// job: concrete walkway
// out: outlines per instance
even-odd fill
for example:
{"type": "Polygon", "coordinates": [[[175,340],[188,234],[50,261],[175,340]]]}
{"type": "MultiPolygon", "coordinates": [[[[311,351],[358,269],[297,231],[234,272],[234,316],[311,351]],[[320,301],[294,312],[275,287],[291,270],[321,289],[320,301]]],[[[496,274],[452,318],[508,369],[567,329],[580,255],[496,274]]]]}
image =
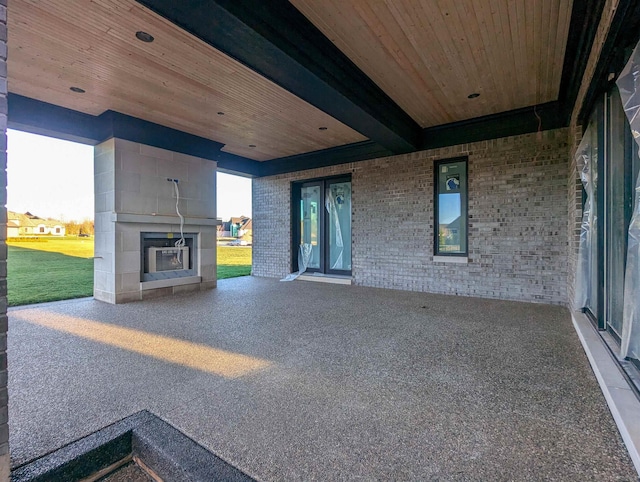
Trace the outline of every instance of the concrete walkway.
{"type": "Polygon", "coordinates": [[[637,480],[637,476],[617,432],[566,310],[559,307],[304,282],[288,283],[250,277],[220,281],[218,290],[158,300],[113,306],[90,300],[62,302],[10,310],[9,341],[10,443],[14,467],[139,410],[147,408],[251,476],[261,480],[611,480],[637,480]]]}

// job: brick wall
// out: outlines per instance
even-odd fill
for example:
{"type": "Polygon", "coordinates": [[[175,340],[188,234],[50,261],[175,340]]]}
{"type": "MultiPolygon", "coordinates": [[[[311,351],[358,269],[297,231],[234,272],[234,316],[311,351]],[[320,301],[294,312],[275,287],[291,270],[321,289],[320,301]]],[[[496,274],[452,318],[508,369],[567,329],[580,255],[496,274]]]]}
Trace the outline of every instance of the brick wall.
{"type": "MultiPolygon", "coordinates": [[[[0,482],[8,481],[10,468],[9,451],[8,425],[7,354],[6,355],[8,322],[7,315],[7,264],[6,229],[2,228],[0,235],[0,482]]],[[[7,0],[0,0],[0,122],[2,130],[0,134],[0,172],[2,180],[0,184],[0,198],[1,202],[0,215],[2,225],[6,227],[6,187],[7,183],[6,168],[7,155],[6,153],[7,139],[6,135],[8,107],[7,102],[7,0]]]]}
{"type": "Polygon", "coordinates": [[[290,271],[290,202],[292,181],[348,173],[352,173],[353,193],[353,280],[359,285],[408,290],[563,304],[567,298],[567,210],[568,134],[566,128],[551,131],[480,142],[258,179],[253,182],[254,229],[253,236],[253,275],[279,278],[290,271]],[[469,157],[469,261],[467,265],[433,262],[433,161],[463,155],[469,157]]]}

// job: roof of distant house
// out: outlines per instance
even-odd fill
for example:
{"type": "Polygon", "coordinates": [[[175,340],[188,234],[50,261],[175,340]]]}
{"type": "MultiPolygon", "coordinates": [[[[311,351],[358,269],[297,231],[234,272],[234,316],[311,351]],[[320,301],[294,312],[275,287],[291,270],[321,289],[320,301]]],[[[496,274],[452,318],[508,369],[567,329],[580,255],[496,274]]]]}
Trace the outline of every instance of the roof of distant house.
{"type": "Polygon", "coordinates": [[[232,217],[230,218],[230,222],[234,224],[240,224],[242,225],[251,220],[251,218],[245,216],[242,216],[238,217],[232,217]]]}
{"type": "Polygon", "coordinates": [[[59,220],[51,219],[43,219],[28,212],[22,214],[11,211],[7,211],[7,219],[8,221],[7,226],[9,223],[13,223],[13,226],[24,227],[30,226],[31,227],[36,227],[42,225],[53,227],[56,226],[61,226],[65,224],[59,220]]]}

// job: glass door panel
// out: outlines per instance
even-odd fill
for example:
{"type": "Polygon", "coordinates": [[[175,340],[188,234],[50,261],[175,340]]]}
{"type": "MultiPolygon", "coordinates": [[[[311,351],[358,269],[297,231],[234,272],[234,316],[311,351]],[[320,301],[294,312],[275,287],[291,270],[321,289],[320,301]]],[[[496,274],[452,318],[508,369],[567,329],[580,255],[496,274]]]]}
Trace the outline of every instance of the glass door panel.
{"type": "Polygon", "coordinates": [[[606,235],[605,244],[605,314],[607,325],[618,337],[622,337],[623,303],[625,270],[627,246],[627,235],[633,202],[633,188],[629,172],[631,168],[632,145],[633,141],[630,130],[617,89],[614,89],[608,97],[607,110],[607,139],[608,155],[605,176],[605,231],[606,235]]]}
{"type": "Polygon", "coordinates": [[[321,224],[321,187],[319,183],[315,185],[306,185],[301,187],[300,212],[300,244],[310,246],[311,254],[309,259],[307,268],[311,270],[318,270],[321,268],[320,261],[322,249],[321,224]]]}
{"type": "Polygon", "coordinates": [[[329,271],[347,271],[351,270],[351,182],[333,182],[328,184],[326,191],[326,207],[328,215],[328,255],[329,259],[328,268],[329,271]]]}
{"type": "Polygon", "coordinates": [[[598,137],[597,139],[598,128],[592,129],[591,156],[591,165],[590,169],[591,177],[593,198],[591,205],[591,258],[590,262],[591,270],[591,276],[590,281],[591,283],[589,301],[588,307],[596,318],[598,318],[598,301],[599,265],[598,261],[599,253],[598,245],[599,203],[598,160],[598,137]]]}

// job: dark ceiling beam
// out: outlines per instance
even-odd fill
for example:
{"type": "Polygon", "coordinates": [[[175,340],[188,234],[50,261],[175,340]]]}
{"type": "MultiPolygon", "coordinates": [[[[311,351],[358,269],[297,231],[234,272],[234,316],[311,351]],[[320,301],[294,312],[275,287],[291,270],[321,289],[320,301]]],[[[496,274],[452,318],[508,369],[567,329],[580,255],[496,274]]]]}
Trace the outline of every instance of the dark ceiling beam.
{"type": "Polygon", "coordinates": [[[589,116],[593,110],[594,106],[603,93],[609,91],[623,69],[640,38],[640,2],[633,0],[620,0],[618,4],[602,49],[590,84],[586,92],[576,120],[586,129],[589,116]]]}
{"type": "Polygon", "coordinates": [[[559,102],[556,101],[486,116],[424,129],[423,149],[430,149],[519,135],[564,127],[567,125],[562,116],[562,108],[559,102]]]}
{"type": "Polygon", "coordinates": [[[268,176],[297,171],[324,167],[366,160],[375,158],[391,156],[393,153],[382,146],[372,141],[365,141],[331,148],[277,159],[261,163],[260,176],[268,176]]]}
{"type": "Polygon", "coordinates": [[[598,28],[606,0],[574,0],[570,22],[568,36],[558,97],[562,108],[562,115],[566,124],[569,124],[588,63],[592,47],[598,28]]]}
{"type": "MultiPolygon", "coordinates": [[[[556,101],[510,111],[429,128],[423,130],[423,149],[432,149],[537,132],[567,126],[563,119],[561,104],[556,101]]],[[[268,176],[371,159],[395,155],[378,144],[370,141],[366,141],[308,153],[268,161],[261,163],[260,176],[268,176]]]]}
{"type": "Polygon", "coordinates": [[[140,3],[229,56],[328,114],[394,153],[410,152],[420,148],[421,127],[407,114],[287,0],[181,0],[136,0],[140,3]]]}
{"type": "Polygon", "coordinates": [[[54,138],[85,144],[94,145],[98,143],[102,134],[102,129],[96,117],[76,111],[15,94],[8,93],[8,127],[13,129],[54,138]]]}
{"type": "Polygon", "coordinates": [[[220,151],[215,155],[217,164],[217,170],[226,173],[251,178],[260,176],[260,174],[263,163],[237,155],[220,151]]]}
{"type": "Polygon", "coordinates": [[[216,161],[219,168],[229,172],[255,176],[259,174],[260,166],[259,162],[239,156],[222,152],[224,144],[113,111],[107,111],[98,116],[94,116],[15,94],[8,94],[8,127],[14,129],[90,145],[96,145],[110,138],[115,137],[197,157],[216,161]]]}

